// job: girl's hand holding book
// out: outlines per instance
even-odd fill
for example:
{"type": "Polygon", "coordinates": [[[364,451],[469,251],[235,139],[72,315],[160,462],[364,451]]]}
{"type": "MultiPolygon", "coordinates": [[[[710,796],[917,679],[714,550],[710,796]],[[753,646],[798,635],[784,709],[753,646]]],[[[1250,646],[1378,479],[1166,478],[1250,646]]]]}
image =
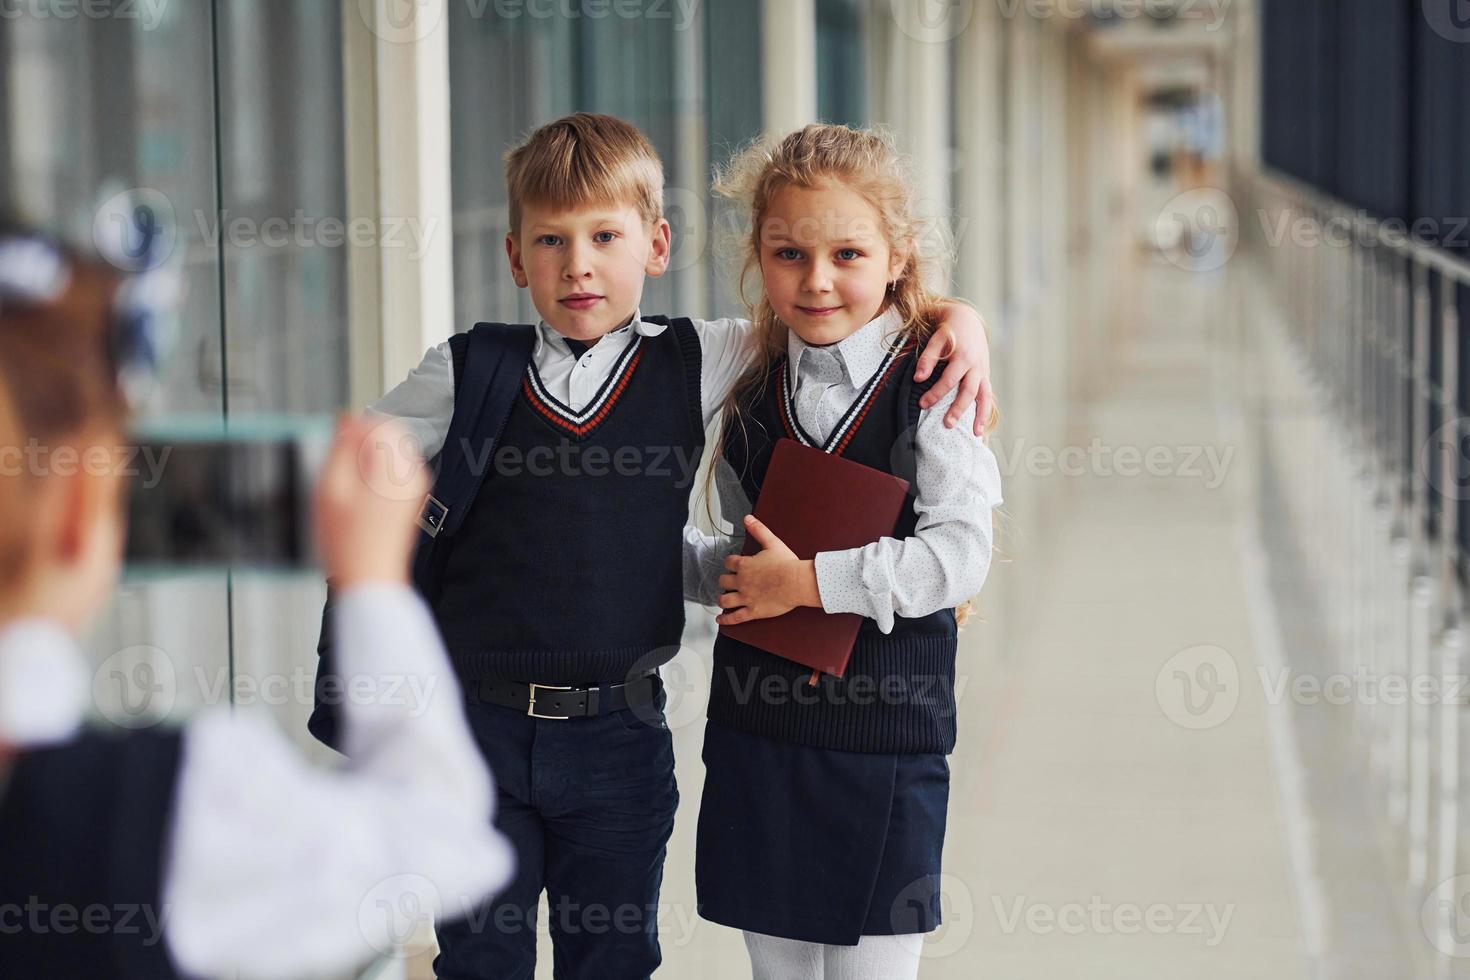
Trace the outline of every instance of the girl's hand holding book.
{"type": "Polygon", "coordinates": [[[814,562],[800,559],[762,523],[753,516],[746,516],[744,529],[763,548],[758,554],[750,556],[730,555],[724,563],[729,572],[720,577],[719,584],[726,591],[718,600],[719,606],[726,611],[717,617],[717,624],[734,625],[751,620],[778,617],[799,606],[821,607],[814,562]]]}

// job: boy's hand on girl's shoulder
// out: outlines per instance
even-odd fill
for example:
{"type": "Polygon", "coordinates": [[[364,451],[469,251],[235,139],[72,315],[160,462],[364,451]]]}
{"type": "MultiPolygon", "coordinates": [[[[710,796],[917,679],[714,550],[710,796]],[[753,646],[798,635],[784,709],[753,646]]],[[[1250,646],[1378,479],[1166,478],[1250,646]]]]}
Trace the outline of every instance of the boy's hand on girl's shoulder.
{"type": "Polygon", "coordinates": [[[751,556],[730,555],[724,563],[729,572],[720,577],[719,585],[726,590],[717,603],[725,611],[716,618],[719,625],[734,625],[751,620],[780,616],[799,606],[822,607],[813,561],[800,559],[755,516],[746,516],[745,529],[763,548],[758,554],[751,556]]]}
{"type": "Polygon", "coordinates": [[[323,568],[335,589],[343,590],[357,584],[376,583],[408,584],[411,559],[418,535],[417,520],[430,485],[424,462],[412,451],[412,441],[405,427],[393,420],[372,420],[348,415],[339,419],[335,437],[317,486],[315,503],[317,545],[323,568]]]}
{"type": "Polygon", "coordinates": [[[991,367],[986,324],[978,311],[964,303],[950,302],[945,305],[940,321],[920,355],[914,376],[917,381],[926,381],[940,360],[949,360],[945,371],[920,401],[920,409],[931,408],[958,386],[957,394],[944,419],[945,428],[954,428],[972,404],[976,407],[974,432],[977,437],[983,436],[995,401],[990,379],[991,367]]]}

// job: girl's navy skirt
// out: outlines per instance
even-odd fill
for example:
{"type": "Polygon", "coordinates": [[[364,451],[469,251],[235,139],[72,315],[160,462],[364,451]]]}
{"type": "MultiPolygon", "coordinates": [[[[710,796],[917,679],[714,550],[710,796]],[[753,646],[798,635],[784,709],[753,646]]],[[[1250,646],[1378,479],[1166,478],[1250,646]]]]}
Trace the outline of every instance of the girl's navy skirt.
{"type": "Polygon", "coordinates": [[[735,730],[709,721],[702,750],[706,773],[697,831],[696,878],[699,913],[708,920],[736,928],[789,939],[833,945],[856,945],[860,936],[926,933],[940,925],[940,870],[949,786],[949,765],[943,754],[867,754],[797,745],[735,730]]]}

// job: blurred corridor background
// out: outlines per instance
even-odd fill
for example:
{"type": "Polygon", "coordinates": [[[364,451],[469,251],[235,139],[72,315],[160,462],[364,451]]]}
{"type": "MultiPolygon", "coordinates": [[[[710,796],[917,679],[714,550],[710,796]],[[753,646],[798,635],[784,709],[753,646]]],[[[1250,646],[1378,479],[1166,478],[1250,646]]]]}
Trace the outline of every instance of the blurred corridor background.
{"type": "MultiPolygon", "coordinates": [[[[1470,304],[1470,7],[1450,0],[0,0],[0,205],[85,240],[118,193],[142,194],[170,223],[189,273],[184,336],[148,417],[295,418],[364,406],[405,375],[427,347],[479,320],[536,318],[505,269],[503,152],[530,128],[577,109],[616,113],[643,128],[664,158],[675,246],[670,274],[650,282],[643,311],[708,317],[742,314],[726,240],[738,220],[709,194],[711,170],[750,138],[820,120],[887,127],[913,157],[929,209],[955,251],[951,288],[987,316],[1002,423],[991,439],[1006,487],[996,562],[960,645],[960,728],[946,848],[945,925],[927,938],[922,978],[1470,978],[1470,853],[1464,605],[1470,536],[1470,348],[1459,335],[1470,304]]],[[[306,734],[323,586],[316,578],[217,573],[127,583],[92,641],[97,715],[124,727],[176,722],[209,703],[266,711],[324,765],[329,753],[306,734]]],[[[664,880],[663,977],[748,977],[740,934],[696,917],[692,863],[713,616],[693,606],[683,652],[666,669],[682,800],[664,880]]],[[[360,976],[427,977],[433,934],[426,924],[403,950],[387,951],[360,976]]]]}

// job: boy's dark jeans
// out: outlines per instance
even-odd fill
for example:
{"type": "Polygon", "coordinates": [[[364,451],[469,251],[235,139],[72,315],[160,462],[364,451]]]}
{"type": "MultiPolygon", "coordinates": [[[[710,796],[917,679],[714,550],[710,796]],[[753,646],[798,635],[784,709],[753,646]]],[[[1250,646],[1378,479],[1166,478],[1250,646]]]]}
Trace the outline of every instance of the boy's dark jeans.
{"type": "Polygon", "coordinates": [[[561,720],[539,719],[500,705],[465,702],[470,725],[493,774],[497,789],[496,826],[513,842],[519,862],[516,877],[503,893],[461,918],[463,910],[446,908],[436,930],[441,951],[432,965],[439,980],[529,980],[534,976],[539,894],[546,889],[557,980],[637,980],[648,978],[661,961],[657,932],[658,899],[664,860],[678,801],[671,734],[664,719],[665,693],[660,689],[654,704],[593,717],[561,720]]]}

